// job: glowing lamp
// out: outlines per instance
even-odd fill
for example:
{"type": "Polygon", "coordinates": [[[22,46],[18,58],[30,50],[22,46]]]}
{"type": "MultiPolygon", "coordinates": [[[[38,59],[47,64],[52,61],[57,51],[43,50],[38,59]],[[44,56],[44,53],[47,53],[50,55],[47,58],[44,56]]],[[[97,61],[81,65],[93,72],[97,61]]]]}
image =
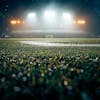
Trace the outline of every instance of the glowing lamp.
{"type": "Polygon", "coordinates": [[[12,21],[10,22],[13,26],[14,25],[18,23],[14,20],[10,20],[12,21]]]}

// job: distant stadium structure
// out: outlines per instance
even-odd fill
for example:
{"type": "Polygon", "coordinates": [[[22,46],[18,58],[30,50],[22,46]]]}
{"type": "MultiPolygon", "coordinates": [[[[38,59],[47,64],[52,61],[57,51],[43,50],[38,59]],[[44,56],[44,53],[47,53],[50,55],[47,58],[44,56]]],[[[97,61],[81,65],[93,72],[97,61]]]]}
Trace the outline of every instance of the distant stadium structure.
{"type": "Polygon", "coordinates": [[[45,12],[41,14],[41,17],[40,14],[37,12],[32,12],[28,14],[27,15],[27,16],[22,19],[18,18],[12,19],[10,20],[9,25],[10,30],[9,32],[10,36],[19,37],[44,37],[53,38],[54,36],[57,37],[67,37],[71,36],[70,37],[76,34],[76,36],[80,34],[84,34],[86,30],[85,31],[85,26],[87,22],[86,21],[83,17],[83,19],[79,19],[74,16],[74,14],[68,12],[60,11],[62,12],[57,12],[54,10],[47,9],[47,10],[43,11],[45,12]]]}
{"type": "Polygon", "coordinates": [[[46,35],[45,38],[54,38],[54,35],[46,35]]]}

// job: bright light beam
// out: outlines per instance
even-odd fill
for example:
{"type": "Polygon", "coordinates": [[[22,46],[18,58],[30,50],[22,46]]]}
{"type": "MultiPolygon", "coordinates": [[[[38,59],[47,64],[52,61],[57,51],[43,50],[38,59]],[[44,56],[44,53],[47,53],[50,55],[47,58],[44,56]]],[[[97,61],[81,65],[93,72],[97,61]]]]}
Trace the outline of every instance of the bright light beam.
{"type": "Polygon", "coordinates": [[[30,19],[36,17],[36,13],[29,13],[28,15],[28,19],[29,17],[30,19]]]}
{"type": "Polygon", "coordinates": [[[9,22],[13,25],[15,25],[17,23],[16,20],[12,20],[9,22]]]}
{"type": "Polygon", "coordinates": [[[55,17],[55,12],[53,11],[45,11],[44,15],[46,16],[44,17],[55,17]]]}
{"type": "Polygon", "coordinates": [[[64,11],[63,16],[63,18],[67,20],[72,20],[73,18],[71,14],[69,13],[65,13],[64,11]]]}
{"type": "Polygon", "coordinates": [[[33,25],[33,23],[36,23],[37,19],[36,13],[34,11],[33,13],[29,13],[27,16],[26,22],[31,25],[33,25]]]}
{"type": "Polygon", "coordinates": [[[47,22],[48,19],[49,22],[54,21],[56,14],[56,12],[51,10],[47,11],[45,11],[44,14],[44,18],[47,22]]]}
{"type": "Polygon", "coordinates": [[[73,15],[69,14],[71,13],[63,12],[62,15],[62,20],[64,25],[73,25],[73,19],[74,21],[73,15]]]}

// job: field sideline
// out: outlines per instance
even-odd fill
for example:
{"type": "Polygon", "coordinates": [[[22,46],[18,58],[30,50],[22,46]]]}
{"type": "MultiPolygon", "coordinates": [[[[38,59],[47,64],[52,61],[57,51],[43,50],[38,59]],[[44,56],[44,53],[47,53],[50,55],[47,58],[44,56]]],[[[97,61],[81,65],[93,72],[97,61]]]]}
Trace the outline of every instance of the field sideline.
{"type": "Polygon", "coordinates": [[[84,43],[95,44],[99,44],[100,42],[100,38],[0,38],[0,41],[10,41],[8,40],[17,41],[37,41],[48,42],[61,43],[80,43],[78,44],[84,43]]]}
{"type": "Polygon", "coordinates": [[[5,52],[9,50],[10,52],[13,51],[15,51],[13,52],[14,54],[16,50],[17,51],[20,52],[22,50],[25,52],[31,52],[29,53],[33,52],[34,49],[35,51],[34,56],[35,54],[38,55],[42,53],[39,53],[39,52],[43,52],[42,55],[44,56],[45,54],[52,55],[55,53],[58,54],[59,51],[63,56],[66,50],[71,53],[73,53],[71,54],[80,52],[87,53],[95,54],[96,56],[96,54],[100,55],[100,38],[1,38],[0,41],[0,50],[4,50],[5,52]],[[47,53],[50,51],[52,53],[47,53]],[[36,51],[38,51],[38,52],[37,54],[36,51]],[[57,45],[59,46],[56,46],[57,45]],[[69,46],[66,46],[67,45],[69,46]],[[85,45],[87,46],[84,46],[85,45]],[[88,46],[89,45],[91,46],[88,46]]]}

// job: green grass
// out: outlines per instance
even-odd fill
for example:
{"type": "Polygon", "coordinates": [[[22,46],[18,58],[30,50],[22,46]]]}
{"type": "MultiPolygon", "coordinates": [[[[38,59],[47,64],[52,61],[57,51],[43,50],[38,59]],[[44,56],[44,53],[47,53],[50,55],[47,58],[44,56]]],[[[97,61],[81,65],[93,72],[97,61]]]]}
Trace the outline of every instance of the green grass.
{"type": "Polygon", "coordinates": [[[0,100],[8,100],[15,99],[16,97],[20,99],[21,94],[25,100],[24,96],[28,95],[28,99],[31,96],[36,97],[35,100],[43,100],[43,98],[50,98],[54,99],[55,94],[57,94],[56,97],[57,97],[61,100],[73,100],[77,97],[78,100],[83,100],[84,98],[83,96],[85,95],[86,100],[90,100],[90,98],[95,98],[99,93],[96,94],[96,92],[100,87],[100,77],[99,79],[100,73],[100,47],[50,47],[34,46],[20,43],[22,42],[20,41],[44,41],[57,42],[62,43],[60,42],[69,43],[89,43],[93,44],[100,43],[100,39],[98,38],[57,38],[52,39],[42,38],[38,39],[38,38],[34,39],[30,39],[30,38],[25,39],[19,38],[21,39],[15,38],[9,38],[5,39],[0,39],[0,92],[2,96],[0,94],[0,100]]]}

